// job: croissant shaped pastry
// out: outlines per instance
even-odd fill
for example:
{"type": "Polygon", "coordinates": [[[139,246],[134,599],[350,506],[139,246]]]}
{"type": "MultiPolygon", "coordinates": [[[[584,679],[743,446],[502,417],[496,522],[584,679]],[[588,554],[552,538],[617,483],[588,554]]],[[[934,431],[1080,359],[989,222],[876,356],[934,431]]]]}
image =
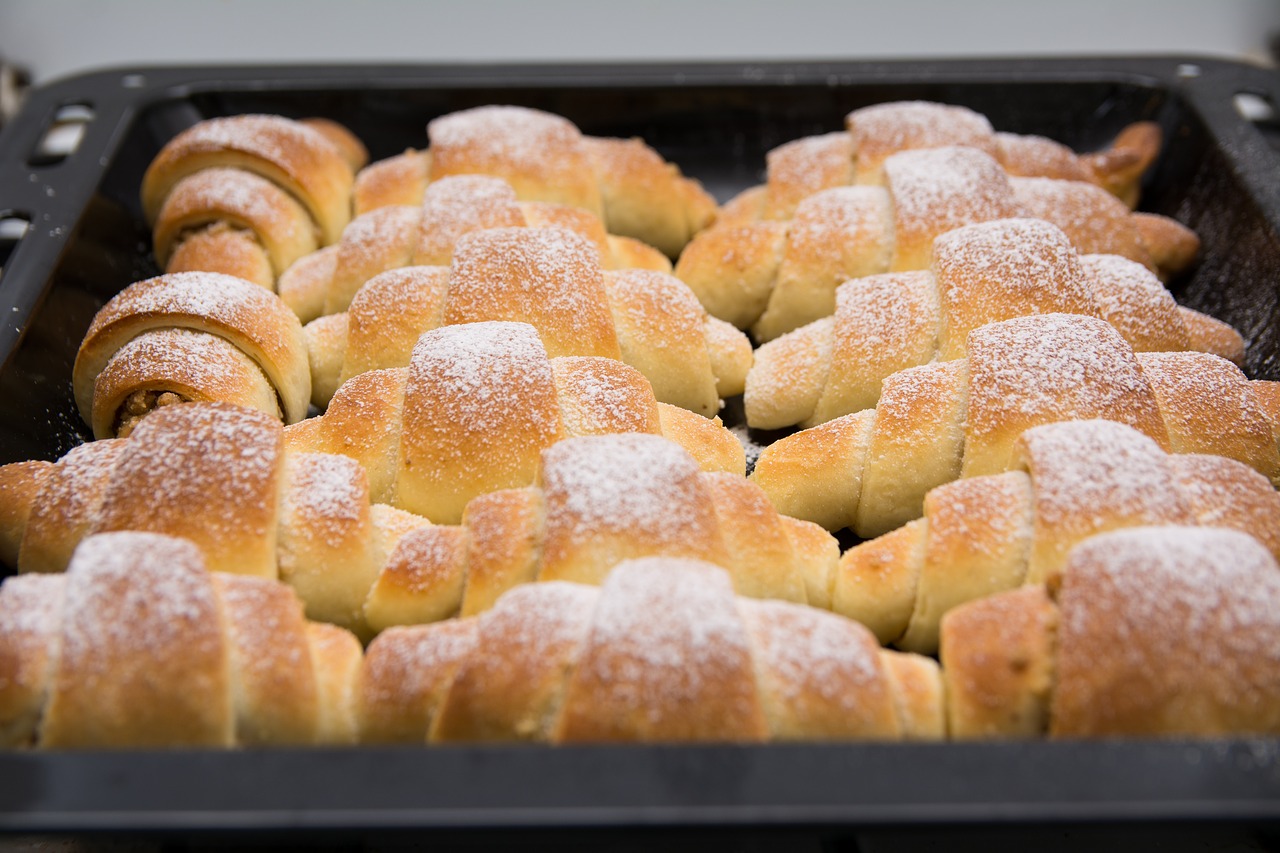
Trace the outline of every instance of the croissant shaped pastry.
{"type": "Polygon", "coordinates": [[[23,572],[59,572],[66,569],[79,542],[94,533],[138,531],[182,537],[196,544],[210,570],[284,580],[298,591],[310,618],[336,623],[368,637],[363,608],[370,587],[400,538],[412,528],[430,523],[424,518],[370,500],[367,475],[357,462],[344,456],[289,451],[279,421],[255,411],[223,403],[194,403],[162,408],[143,420],[130,438],[96,441],[76,447],[58,462],[22,462],[0,467],[0,557],[23,572]]]}
{"type": "Polygon", "coordinates": [[[462,513],[461,527],[433,527],[402,539],[386,570],[382,572],[365,605],[373,627],[428,622],[487,610],[508,589],[526,582],[558,580],[599,585],[623,559],[651,556],[681,557],[709,561],[729,570],[737,594],[829,607],[831,585],[839,554],[837,540],[816,525],[777,514],[762,492],[739,474],[704,471],[681,447],[661,437],[634,433],[572,437],[543,450],[536,483],[526,488],[494,491],[473,498],[462,513]]]}
{"type": "Polygon", "coordinates": [[[971,602],[948,612],[942,623],[941,655],[948,699],[948,729],[954,738],[1034,737],[1197,736],[1280,733],[1280,565],[1255,539],[1237,531],[1207,528],[1147,527],[1105,533],[1082,542],[1071,552],[1062,573],[1045,586],[1030,586],[971,602]]]}
{"type": "Polygon", "coordinates": [[[1022,217],[1043,218],[1061,228],[1080,253],[1121,255],[1144,265],[1166,278],[1189,266],[1199,249],[1199,239],[1188,229],[1168,217],[1134,212],[1099,187],[1084,182],[1009,178],[992,157],[975,148],[949,147],[898,152],[884,162],[884,186],[842,187],[823,191],[800,202],[792,218],[738,224],[722,223],[695,238],[682,255],[675,269],[713,315],[752,332],[762,343],[834,312],[834,290],[847,279],[929,268],[935,238],[962,226],[998,219],[1022,217]]]}
{"type": "Polygon", "coordinates": [[[428,147],[371,164],[358,174],[353,195],[356,215],[393,204],[419,205],[429,184],[451,175],[478,174],[500,177],[512,186],[520,199],[583,207],[602,221],[610,233],[638,239],[674,258],[693,235],[714,221],[718,205],[697,181],[684,176],[640,139],[610,139],[585,136],[571,121],[553,114],[518,106],[484,106],[452,113],[432,120],[427,126],[428,147]]]}
{"type": "Polygon", "coordinates": [[[1152,122],[1137,122],[1123,129],[1107,150],[1080,155],[1060,143],[1041,136],[995,132],[986,116],[964,107],[921,101],[879,103],[853,111],[846,116],[846,131],[802,138],[775,148],[767,154],[767,184],[749,189],[726,205],[719,220],[733,222],[792,218],[800,202],[823,190],[851,185],[884,185],[886,159],[901,151],[959,146],[977,149],[994,158],[1009,175],[1089,182],[1117,196],[1130,208],[1136,206],[1141,178],[1154,161],[1161,147],[1161,129],[1152,122]]]}
{"type": "Polygon", "coordinates": [[[724,569],[695,559],[653,557],[621,562],[599,588],[564,582],[528,584],[505,593],[493,609],[477,617],[386,631],[369,646],[360,676],[359,713],[361,740],[372,743],[509,741],[590,742],[790,741],[822,739],[931,740],[943,737],[942,690],[936,663],[926,658],[881,650],[862,625],[795,604],[737,599],[724,569]]]}
{"type": "Polygon", "coordinates": [[[751,427],[771,429],[796,424],[810,426],[875,406],[883,380],[900,369],[964,357],[969,333],[982,325],[1025,315],[1054,312],[1083,314],[1108,320],[1136,351],[1205,350],[1241,364],[1244,353],[1243,339],[1233,328],[1206,315],[1179,306],[1155,276],[1138,264],[1116,255],[1079,255],[1058,227],[1036,219],[1005,219],[962,227],[939,236],[934,242],[933,261],[928,270],[877,275],[848,281],[837,288],[835,314],[797,329],[758,348],[747,378],[744,402],[747,421],[751,427]]]}
{"type": "Polygon", "coordinates": [[[0,587],[0,745],[58,748],[191,747],[353,743],[357,735],[357,692],[363,651],[355,636],[336,626],[305,621],[297,596],[286,586],[266,579],[208,572],[200,550],[185,540],[150,533],[116,532],[89,536],[78,545],[65,574],[9,576],[0,587]]]}
{"type": "Polygon", "coordinates": [[[156,261],[165,272],[208,271],[234,275],[273,290],[280,275],[298,259],[336,240],[349,220],[355,171],[368,159],[362,143],[342,126],[323,119],[294,120],[274,115],[242,115],[204,120],[185,130],[164,146],[145,172],[141,192],[144,214],[152,229],[156,261]]]}
{"type": "Polygon", "coordinates": [[[1248,379],[1235,365],[1217,356],[1198,352],[1134,353],[1115,327],[1102,320],[1075,314],[1042,314],[985,325],[969,333],[966,358],[909,368],[885,378],[876,408],[844,416],[781,439],[763,450],[751,476],[782,513],[816,522],[832,530],[848,526],[865,538],[882,534],[920,516],[926,491],[955,479],[1009,470],[1017,438],[1030,427],[1059,421],[1098,418],[1129,424],[1171,452],[1219,454],[1245,463],[1280,484],[1280,450],[1277,446],[1280,402],[1275,383],[1248,379]]]}
{"type": "Polygon", "coordinates": [[[639,369],[648,379],[658,399],[712,417],[719,411],[721,397],[742,393],[752,351],[746,335],[709,316],[684,284],[667,274],[639,269],[603,272],[593,246],[574,232],[563,228],[508,227],[474,231],[461,236],[452,252],[452,266],[410,266],[375,275],[356,293],[348,311],[316,320],[306,326],[312,373],[312,402],[324,407],[342,382],[369,370],[405,366],[420,334],[440,326],[483,321],[515,321],[533,324],[551,356],[596,356],[623,360],[639,369]]]}
{"type": "Polygon", "coordinates": [[[303,322],[346,310],[358,290],[376,274],[406,266],[450,266],[457,242],[467,234],[490,228],[526,227],[539,228],[559,227],[571,230],[590,243],[598,265],[605,269],[649,269],[670,273],[672,265],[666,256],[640,241],[607,233],[600,220],[582,208],[543,202],[520,202],[513,188],[501,178],[479,175],[456,175],[429,184],[419,204],[383,206],[357,217],[343,231],[340,242],[303,257],[285,271],[278,284],[281,296],[303,322]]]}
{"type": "Polygon", "coordinates": [[[1016,444],[1013,471],[959,480],[932,489],[925,498],[923,517],[881,537],[856,545],[843,555],[833,588],[833,609],[870,627],[881,641],[921,653],[936,653],[939,621],[945,613],[963,602],[1028,583],[1042,583],[1062,570],[1071,547],[1086,538],[1111,529],[1155,525],[1206,526],[1235,529],[1253,536],[1275,557],[1280,560],[1280,495],[1266,478],[1244,464],[1223,457],[1198,454],[1168,455],[1156,442],[1128,426],[1109,421],[1089,420],[1043,425],[1027,431],[1016,444]]]}
{"type": "Polygon", "coordinates": [[[244,280],[220,273],[186,272],[165,275],[135,283],[116,295],[95,316],[78,351],[71,378],[77,407],[97,439],[127,436],[141,418],[154,409],[176,403],[216,401],[246,406],[291,423],[305,418],[312,385],[303,327],[275,294],[244,280]]]}
{"type": "Polygon", "coordinates": [[[667,435],[683,444],[710,470],[745,471],[744,449],[736,437],[714,420],[657,401],[647,380],[635,369],[614,359],[585,356],[551,358],[534,326],[524,323],[492,321],[443,326],[423,334],[415,344],[408,367],[366,372],[343,384],[324,415],[290,426],[284,433],[291,449],[350,455],[368,471],[374,500],[384,501],[442,523],[457,523],[468,500],[484,492],[527,485],[535,479],[540,452],[564,437],[616,432],[642,432],[667,435]]]}

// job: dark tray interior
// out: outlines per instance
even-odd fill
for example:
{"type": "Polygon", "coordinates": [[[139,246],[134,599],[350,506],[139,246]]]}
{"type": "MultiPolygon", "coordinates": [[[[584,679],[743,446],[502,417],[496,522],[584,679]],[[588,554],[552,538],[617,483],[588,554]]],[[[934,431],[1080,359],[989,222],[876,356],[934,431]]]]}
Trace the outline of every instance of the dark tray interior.
{"type": "MultiPolygon", "coordinates": [[[[839,129],[846,112],[886,100],[930,99],[968,106],[988,115],[998,130],[1047,135],[1082,151],[1103,146],[1128,122],[1153,119],[1165,129],[1165,148],[1147,183],[1141,208],[1175,217],[1201,234],[1202,260],[1171,286],[1180,301],[1232,323],[1247,337],[1249,376],[1280,380],[1280,167],[1274,119],[1246,122],[1232,104],[1238,93],[1280,104],[1280,75],[1234,63],[1184,58],[1129,59],[589,67],[487,67],[169,68],[111,71],[70,79],[35,91],[23,112],[0,136],[0,217],[31,223],[21,240],[0,243],[0,462],[57,457],[89,435],[71,403],[70,366],[92,315],[114,292],[156,272],[137,195],[145,166],[172,135],[202,118],[250,112],[329,117],[352,127],[377,159],[425,144],[425,123],[436,115],[487,103],[523,104],[562,114],[593,135],[641,136],[723,200],[762,179],[765,151],[792,138],[839,129]],[[35,153],[58,111],[74,105],[93,112],[77,151],[60,160],[35,153]]],[[[1027,821],[1275,820],[1280,817],[1280,767],[1275,740],[1192,743],[1043,744],[712,748],[486,749],[318,752],[0,755],[0,828],[27,830],[546,827],[690,826],[803,828],[827,837],[855,826],[1027,821]]]]}

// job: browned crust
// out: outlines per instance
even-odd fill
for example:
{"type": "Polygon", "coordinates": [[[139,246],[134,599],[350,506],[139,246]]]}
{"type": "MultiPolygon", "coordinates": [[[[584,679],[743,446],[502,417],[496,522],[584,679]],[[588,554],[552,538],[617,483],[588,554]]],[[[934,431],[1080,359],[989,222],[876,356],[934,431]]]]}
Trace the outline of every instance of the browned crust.
{"type": "Polygon", "coordinates": [[[312,744],[317,739],[320,698],[310,656],[306,622],[301,601],[290,587],[269,580],[218,573],[213,578],[225,615],[235,709],[237,742],[248,745],[274,743],[312,744]]]}
{"type": "Polygon", "coordinates": [[[584,646],[566,686],[561,715],[552,737],[563,742],[653,741],[674,742],[706,740],[759,741],[767,739],[768,729],[756,688],[748,636],[736,608],[727,575],[714,566],[694,560],[631,560],[615,569],[602,590],[584,646]]]}
{"type": "Polygon", "coordinates": [[[177,273],[137,282],[115,296],[96,314],[80,347],[73,370],[73,385],[78,408],[86,421],[97,426],[101,425],[93,407],[95,381],[111,359],[129,340],[152,328],[183,328],[215,334],[232,342],[255,362],[272,382],[288,423],[304,419],[310,397],[310,373],[302,328],[295,315],[273,294],[247,282],[217,273],[177,273]]]}
{"type": "Polygon", "coordinates": [[[565,355],[592,355],[618,359],[620,352],[603,282],[603,273],[588,242],[567,229],[502,228],[469,234],[456,245],[444,321],[447,325],[495,320],[529,323],[536,328],[550,357],[565,355]]]}
{"type": "Polygon", "coordinates": [[[342,154],[322,133],[295,121],[276,116],[242,115],[204,120],[171,139],[152,162],[144,175],[141,194],[148,222],[155,223],[164,201],[177,181],[202,169],[223,166],[257,173],[286,190],[308,208],[325,244],[337,241],[350,216],[350,199],[354,175],[342,154]]]}
{"type": "Polygon", "coordinates": [[[396,627],[385,630],[369,645],[361,668],[357,703],[361,743],[423,743],[441,702],[463,660],[475,645],[478,625],[476,619],[457,619],[426,626],[396,627]]]}
{"type": "Polygon", "coordinates": [[[186,234],[176,246],[164,267],[165,273],[213,271],[235,276],[270,290],[276,287],[276,272],[266,250],[252,233],[232,227],[224,223],[219,223],[186,234]]]}
{"type": "Polygon", "coordinates": [[[153,239],[157,262],[168,271],[171,255],[186,233],[217,223],[249,232],[261,243],[271,261],[274,279],[296,260],[318,248],[314,227],[306,210],[293,198],[270,181],[251,172],[226,168],[210,168],[185,177],[171,189],[158,215],[153,232],[153,239]]]}
{"type": "Polygon", "coordinates": [[[428,153],[410,149],[404,153],[375,162],[361,169],[355,176],[352,194],[354,215],[358,217],[383,207],[403,205],[416,206],[421,204],[427,186],[430,157],[428,153]]]}
{"type": "Polygon", "coordinates": [[[59,654],[41,733],[43,747],[197,746],[231,746],[235,734],[229,675],[228,650],[223,631],[223,611],[198,548],[187,542],[148,534],[124,533],[92,537],[77,550],[68,571],[59,654]]]}
{"type": "Polygon", "coordinates": [[[149,415],[123,445],[104,493],[95,528],[100,531],[137,530],[184,538],[198,546],[211,570],[275,578],[277,570],[277,513],[282,476],[279,459],[283,449],[279,422],[261,413],[221,403],[164,407],[149,415]]]}
{"type": "Polygon", "coordinates": [[[941,658],[948,704],[948,725],[950,737],[957,739],[978,739],[1040,736],[1049,728],[1049,705],[1052,700],[1055,681],[1055,656],[1059,613],[1042,586],[1029,586],[974,601],[952,610],[943,617],[941,628],[941,658]]]}
{"type": "Polygon", "coordinates": [[[47,478],[54,475],[55,464],[45,461],[25,461],[13,463],[0,467],[0,561],[12,569],[18,568],[19,552],[33,506],[47,478]]]}
{"type": "Polygon", "coordinates": [[[429,734],[432,741],[530,741],[548,739],[554,726],[568,672],[572,669],[589,626],[599,591],[573,584],[530,584],[511,590],[480,620],[476,647],[462,662],[429,734]]]}

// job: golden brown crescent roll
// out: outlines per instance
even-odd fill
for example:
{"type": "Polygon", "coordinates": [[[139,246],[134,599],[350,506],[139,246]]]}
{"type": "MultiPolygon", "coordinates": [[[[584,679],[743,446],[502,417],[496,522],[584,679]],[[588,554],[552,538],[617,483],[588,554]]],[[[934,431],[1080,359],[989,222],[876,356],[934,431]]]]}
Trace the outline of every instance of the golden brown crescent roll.
{"type": "Polygon", "coordinates": [[[928,270],[870,276],[845,282],[836,291],[835,313],[766,343],[757,350],[746,384],[745,408],[748,425],[769,430],[795,424],[810,426],[875,406],[884,378],[907,367],[965,357],[968,334],[979,326],[1016,317],[1051,312],[1074,313],[1101,318],[1113,324],[1135,351],[1180,351],[1214,345],[1210,351],[1241,364],[1244,353],[1243,339],[1234,329],[1208,316],[1178,306],[1162,283],[1143,266],[1117,255],[1079,255],[1061,230],[1044,220],[1015,218],[982,223],[950,231],[935,239],[932,264],[928,270]],[[1221,327],[1212,337],[1190,330],[1221,327]]]}
{"type": "Polygon", "coordinates": [[[596,742],[786,741],[840,739],[940,739],[944,733],[940,674],[934,661],[880,650],[871,635],[856,623],[803,606],[736,598],[724,569],[695,559],[654,557],[621,562],[599,589],[568,582],[527,584],[504,594],[493,609],[477,617],[387,631],[371,644],[360,675],[359,708],[362,742],[392,743],[503,741],[596,742]]]}
{"type": "Polygon", "coordinates": [[[843,555],[833,590],[834,609],[869,626],[881,641],[926,654],[937,650],[939,621],[947,611],[967,601],[1027,583],[1041,583],[1060,571],[1072,546],[1086,538],[1111,529],[1168,524],[1233,528],[1252,535],[1280,560],[1280,495],[1266,478],[1244,464],[1221,456],[1167,454],[1156,442],[1129,427],[1109,421],[1089,420],[1043,425],[1027,431],[1016,444],[1017,467],[1005,473],[959,480],[935,488],[925,497],[923,518],[874,540],[857,545],[843,555]]]}
{"type": "Polygon", "coordinates": [[[645,376],[618,360],[584,356],[552,358],[533,325],[494,321],[442,326],[425,333],[416,341],[408,367],[361,373],[341,387],[324,415],[290,427],[284,435],[292,448],[343,454],[358,460],[369,473],[374,500],[385,501],[440,522],[457,523],[468,500],[483,492],[526,485],[534,481],[540,452],[563,437],[618,432],[669,433],[709,467],[743,473],[745,460],[741,443],[718,422],[657,402],[645,376]]]}
{"type": "Polygon", "coordinates": [[[120,532],[89,536],[79,544],[65,574],[10,576],[0,587],[0,745],[58,748],[186,747],[354,743],[357,734],[355,713],[362,652],[357,638],[339,627],[307,622],[297,596],[286,586],[270,580],[208,572],[200,550],[185,540],[150,533],[120,532]]]}
{"type": "Polygon", "coordinates": [[[587,241],[597,266],[612,270],[640,268],[671,272],[670,260],[653,248],[633,239],[608,234],[600,220],[582,208],[544,202],[519,202],[512,186],[500,178],[483,175],[456,175],[429,184],[418,204],[382,207],[359,216],[344,229],[340,242],[321,251],[321,257],[304,256],[282,276],[279,288],[282,297],[304,322],[345,310],[359,289],[378,273],[406,266],[449,266],[458,241],[469,234],[494,227],[567,228],[587,241]]]}
{"type": "Polygon", "coordinates": [[[1079,252],[1117,254],[1145,264],[1164,277],[1182,270],[1193,260],[1200,244],[1195,234],[1169,218],[1133,213],[1099,187],[1080,182],[1010,179],[991,156],[975,148],[947,147],[895,153],[884,162],[884,186],[836,187],[804,198],[789,219],[718,225],[693,240],[676,265],[676,275],[690,286],[712,314],[741,328],[748,328],[763,342],[834,312],[836,288],[847,279],[930,268],[936,237],[965,225],[1013,217],[1043,218],[1061,228],[1079,252]]]}
{"type": "Polygon", "coordinates": [[[1266,399],[1234,364],[1206,353],[1134,353],[1115,327],[1102,320],[1076,314],[1043,314],[1012,319],[980,327],[969,333],[966,358],[909,368],[886,377],[876,408],[845,416],[783,438],[763,450],[752,475],[782,513],[814,521],[832,530],[847,526],[866,537],[882,534],[920,516],[926,491],[958,478],[1006,471],[1016,462],[1014,447],[1019,436],[1034,425],[1097,418],[1129,424],[1171,451],[1215,454],[1239,460],[1280,484],[1280,451],[1277,447],[1275,413],[1267,410],[1266,399]]]}
{"type": "Polygon", "coordinates": [[[941,652],[952,738],[1062,737],[1275,735],[1280,727],[1280,565],[1255,539],[1233,530],[1158,526],[1108,532],[1085,540],[1071,552],[1060,577],[1048,586],[1031,586],[974,601],[953,610],[943,619],[941,652]]]}
{"type": "Polygon", "coordinates": [[[75,448],[55,465],[37,466],[22,462],[0,468],[0,497],[5,500],[4,552],[17,555],[16,568],[24,572],[63,572],[77,544],[92,533],[131,530],[179,536],[196,544],[211,570],[285,580],[299,592],[310,617],[336,623],[368,636],[362,608],[368,591],[399,538],[412,528],[429,524],[426,519],[370,500],[367,475],[357,462],[344,456],[288,451],[279,422],[261,413],[224,403],[196,403],[162,408],[141,422],[130,438],[92,442],[75,448]]]}
{"type": "Polygon", "coordinates": [[[356,215],[390,205],[420,205],[429,185],[448,176],[478,174],[499,177],[511,185],[521,200],[550,202],[583,208],[603,222],[610,233],[641,240],[674,258],[693,235],[710,224],[716,216],[717,204],[697,181],[686,177],[641,140],[598,139],[584,136],[573,123],[562,117],[533,109],[511,106],[485,106],[453,113],[433,119],[427,126],[428,148],[424,151],[413,150],[371,165],[358,173],[354,193],[356,215]]]}
{"type": "Polygon", "coordinates": [[[152,226],[156,261],[166,272],[203,271],[229,273],[274,290],[277,278],[297,259],[336,240],[350,218],[354,173],[368,157],[361,142],[339,124],[322,119],[297,121],[274,115],[242,115],[204,120],[179,134],[161,149],[144,176],[141,191],[144,214],[152,226]]]}
{"type": "Polygon", "coordinates": [[[97,438],[127,436],[141,418],[154,409],[175,403],[217,401],[250,407],[291,423],[305,418],[311,390],[309,365],[303,328],[276,295],[243,280],[218,273],[189,272],[164,275],[133,284],[112,298],[95,316],[78,351],[72,378],[77,407],[97,438]]]}
{"type": "Polygon", "coordinates": [[[721,398],[741,393],[751,358],[750,342],[741,332],[709,316],[683,282],[663,272],[640,270],[602,271],[589,243],[567,228],[489,228],[464,234],[450,250],[450,266],[408,266],[375,275],[358,290],[345,313],[324,317],[306,326],[312,373],[312,402],[325,407],[341,383],[370,370],[405,366],[421,333],[443,325],[492,320],[518,321],[534,325],[552,357],[575,355],[620,358],[640,370],[650,382],[658,399],[710,417],[719,412],[721,398]]]}
{"type": "Polygon", "coordinates": [[[1038,177],[1094,183],[1123,200],[1131,208],[1136,205],[1141,179],[1160,151],[1162,134],[1157,124],[1142,121],[1124,128],[1107,150],[1079,155],[1062,144],[1040,136],[995,132],[986,116],[963,107],[923,101],[881,103],[855,110],[846,116],[846,131],[796,139],[771,150],[767,156],[767,183],[750,189],[725,205],[719,221],[740,222],[762,219],[790,219],[801,201],[823,190],[851,185],[884,185],[886,159],[903,151],[958,146],[974,148],[994,158],[1010,176],[1038,177]]]}
{"type": "Polygon", "coordinates": [[[762,492],[739,474],[708,472],[675,443],[657,436],[629,433],[568,438],[542,451],[536,484],[524,488],[495,491],[472,498],[461,515],[461,528],[433,527],[405,536],[367,599],[366,612],[374,628],[436,620],[488,610],[507,588],[536,580],[563,580],[599,585],[620,560],[650,555],[703,559],[729,569],[736,592],[750,597],[789,600],[828,608],[838,549],[835,539],[816,525],[778,515],[762,492]]]}

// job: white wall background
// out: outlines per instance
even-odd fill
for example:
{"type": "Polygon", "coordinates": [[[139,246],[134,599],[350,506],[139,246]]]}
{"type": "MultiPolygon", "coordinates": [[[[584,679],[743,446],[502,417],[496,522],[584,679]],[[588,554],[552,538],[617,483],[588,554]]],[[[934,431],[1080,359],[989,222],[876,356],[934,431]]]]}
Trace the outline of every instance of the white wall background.
{"type": "Polygon", "coordinates": [[[72,73],[111,66],[213,62],[405,62],[602,61],[716,59],[851,59],[1000,56],[1177,54],[1222,57],[1271,64],[1270,42],[1280,35],[1280,2],[1276,0],[934,0],[738,0],[541,0],[467,0],[458,3],[411,0],[0,0],[0,58],[27,67],[38,83],[72,73]]]}

